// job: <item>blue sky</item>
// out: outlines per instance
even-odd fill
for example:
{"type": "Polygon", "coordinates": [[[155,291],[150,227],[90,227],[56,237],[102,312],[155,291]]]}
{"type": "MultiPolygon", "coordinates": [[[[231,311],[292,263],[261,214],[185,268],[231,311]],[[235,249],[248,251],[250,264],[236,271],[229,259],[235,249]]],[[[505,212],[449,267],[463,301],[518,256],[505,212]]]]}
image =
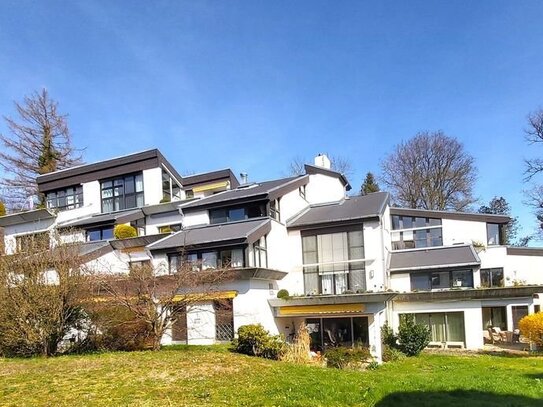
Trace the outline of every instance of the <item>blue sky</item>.
{"type": "Polygon", "coordinates": [[[480,172],[475,193],[483,202],[498,194],[507,198],[528,234],[536,228],[530,208],[523,205],[523,158],[543,154],[543,150],[524,143],[523,134],[527,113],[543,106],[543,2],[539,1],[372,1],[188,1],[151,2],[147,1],[3,1],[0,5],[0,114],[13,115],[13,100],[46,86],[68,117],[76,146],[86,147],[85,158],[89,162],[158,146],[181,172],[198,172],[226,167],[248,172],[252,180],[282,176],[294,156],[312,157],[321,151],[351,159],[355,169],[351,182],[357,190],[366,171],[379,172],[379,161],[399,142],[422,130],[441,130],[460,139],[475,158],[480,172]]]}

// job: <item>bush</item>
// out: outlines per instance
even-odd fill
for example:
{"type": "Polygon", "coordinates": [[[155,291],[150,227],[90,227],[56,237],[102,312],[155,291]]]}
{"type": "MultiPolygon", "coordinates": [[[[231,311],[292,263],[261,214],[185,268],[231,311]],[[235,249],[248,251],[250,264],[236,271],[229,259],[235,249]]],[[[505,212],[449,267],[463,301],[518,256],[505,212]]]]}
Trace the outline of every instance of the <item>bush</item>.
{"type": "Polygon", "coordinates": [[[119,224],[114,227],[114,237],[117,239],[125,239],[130,238],[137,237],[137,230],[133,227],[129,225],[123,224],[119,224]]]}
{"type": "Polygon", "coordinates": [[[427,326],[415,323],[414,316],[412,315],[405,315],[400,322],[398,337],[398,349],[408,356],[417,356],[429,344],[431,336],[430,330],[427,326]]]}
{"type": "Polygon", "coordinates": [[[233,347],[236,352],[252,356],[256,356],[276,360],[280,358],[284,352],[285,348],[285,344],[279,336],[274,335],[270,335],[268,331],[264,329],[261,324],[242,325],[237,331],[238,336],[233,342],[233,347]]]}
{"type": "Polygon", "coordinates": [[[383,345],[387,346],[391,348],[397,348],[398,344],[397,343],[398,339],[396,335],[394,335],[392,328],[387,324],[386,324],[381,327],[381,336],[383,345]]]}
{"type": "Polygon", "coordinates": [[[277,298],[286,300],[287,299],[291,298],[290,297],[288,290],[284,289],[280,289],[277,294],[277,298]]]}
{"type": "Polygon", "coordinates": [[[341,369],[348,368],[360,368],[370,360],[373,359],[368,348],[364,347],[346,348],[348,347],[338,347],[336,348],[330,348],[325,351],[324,356],[326,359],[328,368],[329,367],[341,369]]]}
{"type": "Polygon", "coordinates": [[[519,329],[522,335],[539,346],[543,346],[543,312],[539,312],[534,314],[528,315],[522,318],[519,322],[519,329]]]}
{"type": "Polygon", "coordinates": [[[384,345],[382,353],[382,358],[383,362],[389,362],[401,360],[405,358],[406,356],[399,349],[392,347],[388,345],[384,345]]]}

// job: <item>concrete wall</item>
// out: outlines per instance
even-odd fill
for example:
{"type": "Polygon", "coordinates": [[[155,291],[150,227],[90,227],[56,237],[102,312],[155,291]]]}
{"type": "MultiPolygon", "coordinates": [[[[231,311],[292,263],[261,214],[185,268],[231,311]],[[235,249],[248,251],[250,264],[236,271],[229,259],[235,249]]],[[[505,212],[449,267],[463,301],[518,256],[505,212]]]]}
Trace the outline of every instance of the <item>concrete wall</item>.
{"type": "Polygon", "coordinates": [[[144,205],[150,205],[159,204],[163,198],[162,185],[162,169],[160,167],[156,168],[148,169],[143,171],[144,200],[144,205]]]}
{"type": "Polygon", "coordinates": [[[364,257],[370,261],[366,262],[366,289],[369,291],[385,291],[385,282],[386,268],[383,260],[384,256],[384,249],[382,243],[382,233],[380,221],[368,221],[364,223],[363,229],[364,239],[364,257]]]}
{"type": "Polygon", "coordinates": [[[345,188],[338,178],[320,174],[313,174],[309,176],[310,180],[306,187],[306,199],[311,204],[315,204],[329,202],[337,202],[345,197],[345,188]]]}
{"type": "Polygon", "coordinates": [[[450,245],[462,243],[472,243],[472,241],[479,242],[485,245],[487,244],[487,240],[486,223],[484,222],[460,220],[442,219],[443,245],[450,245]]]}
{"type": "Polygon", "coordinates": [[[210,224],[209,214],[207,210],[201,210],[199,211],[192,211],[184,213],[183,222],[183,227],[187,227],[199,225],[205,225],[210,224]]]}
{"type": "Polygon", "coordinates": [[[286,223],[286,221],[298,214],[303,210],[309,206],[308,201],[301,196],[298,187],[296,189],[282,196],[280,201],[281,221],[282,223],[286,223]]]}

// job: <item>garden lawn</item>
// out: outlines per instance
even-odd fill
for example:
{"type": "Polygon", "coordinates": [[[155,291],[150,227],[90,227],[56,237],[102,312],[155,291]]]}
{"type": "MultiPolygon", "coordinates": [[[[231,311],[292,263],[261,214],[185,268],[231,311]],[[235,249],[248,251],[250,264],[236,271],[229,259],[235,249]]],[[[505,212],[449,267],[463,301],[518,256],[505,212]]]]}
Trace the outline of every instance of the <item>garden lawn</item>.
{"type": "Polygon", "coordinates": [[[15,359],[0,359],[0,405],[90,405],[94,406],[127,405],[157,406],[164,405],[218,405],[328,406],[348,405],[371,406],[543,406],[543,357],[513,357],[482,355],[474,356],[450,356],[430,354],[386,364],[373,371],[344,371],[320,367],[300,366],[230,353],[225,346],[212,347],[172,347],[156,352],[109,353],[51,358],[15,359]]]}

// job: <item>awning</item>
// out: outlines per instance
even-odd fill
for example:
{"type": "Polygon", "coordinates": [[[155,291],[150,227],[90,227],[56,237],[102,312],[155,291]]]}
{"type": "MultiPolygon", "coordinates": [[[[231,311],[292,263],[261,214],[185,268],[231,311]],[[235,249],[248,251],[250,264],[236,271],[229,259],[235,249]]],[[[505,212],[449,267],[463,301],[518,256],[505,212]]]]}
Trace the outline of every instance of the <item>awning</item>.
{"type": "Polygon", "coordinates": [[[193,192],[201,192],[215,189],[220,188],[224,188],[228,186],[229,186],[230,182],[228,181],[220,181],[222,182],[217,182],[209,184],[198,186],[193,188],[193,192]]]}
{"type": "Polygon", "coordinates": [[[194,293],[182,294],[176,295],[173,299],[174,302],[188,301],[192,302],[197,301],[204,301],[224,299],[231,299],[235,298],[238,294],[238,292],[234,290],[229,291],[222,291],[206,293],[194,293]]]}
{"type": "Polygon", "coordinates": [[[40,222],[46,220],[53,219],[57,216],[46,209],[39,209],[23,212],[14,213],[2,216],[0,216],[0,227],[5,227],[19,224],[40,222]]]}
{"type": "Polygon", "coordinates": [[[471,245],[457,245],[453,246],[419,249],[400,251],[391,253],[390,264],[390,272],[402,272],[443,268],[448,268],[471,267],[480,265],[480,261],[479,257],[471,245]]]}
{"type": "Polygon", "coordinates": [[[271,230],[271,220],[267,218],[257,218],[243,221],[187,228],[147,246],[149,250],[155,251],[160,250],[176,249],[184,247],[191,247],[204,248],[221,247],[239,245],[249,245],[255,242],[271,230]]]}
{"type": "Polygon", "coordinates": [[[278,316],[299,316],[318,315],[335,314],[356,313],[360,313],[364,312],[365,308],[364,304],[341,304],[319,305],[293,306],[280,306],[278,312],[278,316]]]}

